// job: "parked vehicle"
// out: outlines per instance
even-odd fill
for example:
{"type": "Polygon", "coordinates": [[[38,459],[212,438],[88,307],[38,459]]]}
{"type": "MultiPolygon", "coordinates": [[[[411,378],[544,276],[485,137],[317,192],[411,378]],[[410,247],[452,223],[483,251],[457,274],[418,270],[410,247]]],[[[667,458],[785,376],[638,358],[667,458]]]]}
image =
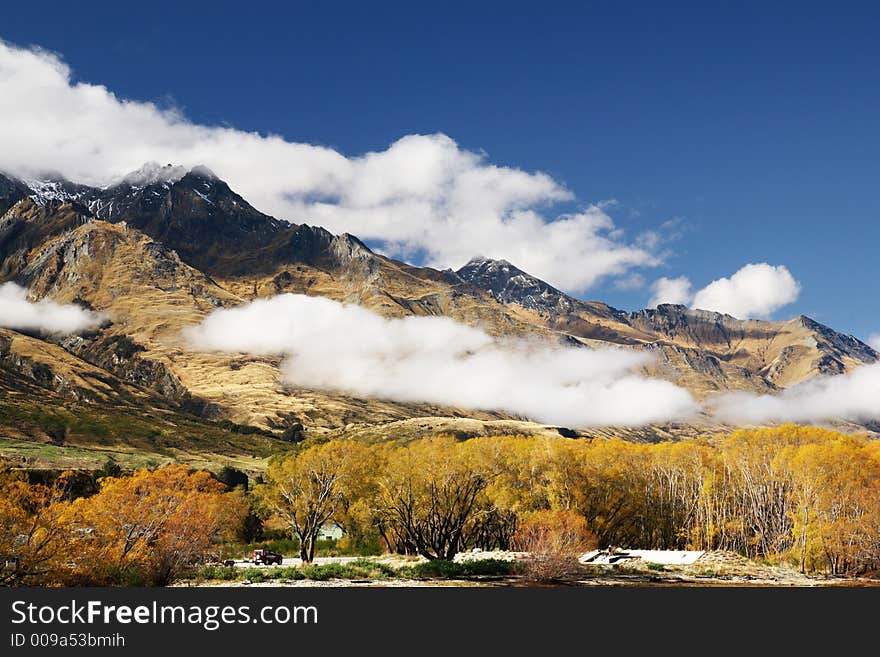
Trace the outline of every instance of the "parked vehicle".
{"type": "Polygon", "coordinates": [[[270,565],[274,564],[278,565],[282,565],[283,556],[280,554],[267,549],[255,549],[252,553],[251,561],[257,565],[263,564],[270,565]]]}

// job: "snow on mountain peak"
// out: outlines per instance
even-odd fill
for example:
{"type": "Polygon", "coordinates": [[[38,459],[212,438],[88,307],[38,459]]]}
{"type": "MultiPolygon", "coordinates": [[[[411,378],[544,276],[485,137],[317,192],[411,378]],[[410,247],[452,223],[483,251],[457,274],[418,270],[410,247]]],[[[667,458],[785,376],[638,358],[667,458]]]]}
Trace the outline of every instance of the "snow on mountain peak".
{"type": "Polygon", "coordinates": [[[212,180],[217,180],[218,176],[210,169],[204,165],[198,165],[194,167],[189,171],[191,175],[212,180]]]}
{"type": "Polygon", "coordinates": [[[67,192],[63,188],[62,184],[56,181],[28,180],[23,181],[30,189],[33,193],[30,195],[33,200],[41,205],[45,205],[47,202],[59,200],[61,201],[68,200],[69,196],[67,192]]]}
{"type": "Polygon", "coordinates": [[[22,179],[21,181],[31,192],[28,196],[36,203],[43,206],[55,202],[67,202],[80,199],[87,188],[69,181],[57,174],[47,175],[43,177],[31,179],[22,179]]]}
{"type": "Polygon", "coordinates": [[[161,183],[167,183],[172,184],[177,182],[187,174],[187,169],[182,166],[169,164],[161,165],[155,162],[148,162],[137,170],[128,174],[122,178],[122,182],[134,186],[146,186],[161,183]]]}

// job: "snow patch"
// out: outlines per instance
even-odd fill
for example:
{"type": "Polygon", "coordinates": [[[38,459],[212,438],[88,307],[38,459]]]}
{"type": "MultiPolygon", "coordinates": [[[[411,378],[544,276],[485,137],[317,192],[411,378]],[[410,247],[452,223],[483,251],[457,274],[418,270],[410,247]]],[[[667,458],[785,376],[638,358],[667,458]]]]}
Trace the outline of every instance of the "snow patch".
{"type": "Polygon", "coordinates": [[[30,189],[33,193],[29,195],[37,204],[44,206],[50,202],[59,201],[63,202],[76,199],[77,195],[64,188],[63,182],[55,181],[39,180],[31,179],[23,181],[30,189]]]}
{"type": "Polygon", "coordinates": [[[194,192],[203,200],[207,203],[214,206],[214,202],[209,199],[206,195],[202,193],[197,190],[193,189],[194,192]]]}

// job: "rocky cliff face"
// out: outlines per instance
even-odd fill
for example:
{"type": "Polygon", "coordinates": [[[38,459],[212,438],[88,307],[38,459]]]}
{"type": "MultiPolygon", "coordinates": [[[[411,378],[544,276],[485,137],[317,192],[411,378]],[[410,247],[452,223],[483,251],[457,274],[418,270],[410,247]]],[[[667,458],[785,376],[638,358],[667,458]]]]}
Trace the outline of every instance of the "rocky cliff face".
{"type": "Polygon", "coordinates": [[[31,192],[25,184],[18,180],[0,173],[0,216],[2,216],[8,209],[27,196],[31,192]]]}
{"type": "Polygon", "coordinates": [[[631,323],[642,330],[654,332],[665,340],[707,353],[762,378],[775,388],[787,387],[820,374],[847,372],[861,365],[875,362],[880,355],[869,346],[851,336],[839,333],[804,316],[784,322],[741,320],[723,314],[671,305],[662,305],[656,309],[640,311],[631,315],[631,323]]]}
{"type": "Polygon", "coordinates": [[[177,252],[185,262],[208,273],[227,272],[237,273],[271,265],[274,251],[284,240],[283,233],[293,231],[296,227],[260,213],[205,168],[196,168],[175,179],[178,172],[170,178],[154,177],[143,179],[129,177],[117,185],[90,194],[87,200],[90,209],[96,217],[114,223],[123,221],[177,252]]]}

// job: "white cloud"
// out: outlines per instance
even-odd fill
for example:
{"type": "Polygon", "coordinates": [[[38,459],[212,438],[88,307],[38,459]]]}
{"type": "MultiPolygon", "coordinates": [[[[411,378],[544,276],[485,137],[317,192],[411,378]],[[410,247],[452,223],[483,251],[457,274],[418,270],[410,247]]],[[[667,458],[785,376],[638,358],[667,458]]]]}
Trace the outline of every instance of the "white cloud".
{"type": "Polygon", "coordinates": [[[739,318],[767,317],[776,310],[795,301],[799,297],[800,285],[785,266],[773,266],[766,263],[746,265],[729,278],[717,279],[696,293],[692,303],[693,307],[729,314],[739,318]]]}
{"type": "Polygon", "coordinates": [[[691,284],[690,280],[684,276],[676,278],[661,277],[651,285],[652,298],[649,303],[649,307],[655,307],[661,304],[673,304],[688,305],[692,299],[691,284]]]}
{"type": "Polygon", "coordinates": [[[204,163],[260,209],[292,221],[322,225],[334,232],[352,232],[363,239],[381,241],[387,254],[405,258],[424,253],[433,267],[461,266],[474,255],[507,259],[529,272],[569,291],[583,291],[605,276],[625,275],[631,268],[658,264],[653,231],[627,241],[600,204],[560,217],[541,214],[556,202],[574,200],[570,191],[549,176],[491,164],[483,154],[467,151],[446,135],[408,135],[390,145],[386,150],[350,158],[332,149],[224,127],[197,126],[175,111],[163,110],[150,103],[119,98],[103,86],[71,81],[71,71],[55,54],[0,44],[0,168],[27,176],[50,168],[76,181],[100,185],[151,160],[191,166],[204,163]]]}
{"type": "Polygon", "coordinates": [[[484,332],[442,317],[412,317],[388,320],[363,308],[326,299],[287,294],[229,309],[216,310],[198,326],[188,329],[184,335],[195,348],[217,351],[286,355],[282,373],[287,383],[303,387],[338,390],[363,397],[375,397],[411,402],[428,402],[465,408],[502,410],[550,423],[579,427],[606,425],[636,425],[689,418],[698,408],[688,392],[666,381],[646,378],[633,372],[651,359],[647,353],[627,350],[556,348],[519,341],[499,342],[484,332]]]}
{"type": "Polygon", "coordinates": [[[873,334],[868,338],[867,342],[871,347],[877,351],[880,351],[880,334],[873,334]]]}
{"type": "Polygon", "coordinates": [[[714,415],[721,421],[759,423],[770,421],[797,422],[807,422],[836,419],[846,419],[854,421],[880,421],[880,362],[860,367],[847,374],[817,378],[786,389],[777,394],[756,396],[745,393],[731,393],[722,395],[710,402],[714,407],[714,415]]]}
{"type": "Polygon", "coordinates": [[[102,315],[82,308],[76,305],[62,305],[46,299],[33,303],[27,300],[27,290],[13,283],[0,284],[0,327],[17,330],[36,331],[55,334],[66,334],[75,333],[98,326],[103,319],[102,315]]]}
{"type": "Polygon", "coordinates": [[[738,318],[767,318],[775,311],[797,300],[801,286],[784,265],[774,266],[765,263],[752,263],[744,266],[731,276],[718,279],[693,294],[691,281],[685,276],[672,279],[664,277],[654,282],[651,287],[653,295],[649,303],[649,308],[664,303],[682,304],[694,308],[729,314],[738,318]]]}

